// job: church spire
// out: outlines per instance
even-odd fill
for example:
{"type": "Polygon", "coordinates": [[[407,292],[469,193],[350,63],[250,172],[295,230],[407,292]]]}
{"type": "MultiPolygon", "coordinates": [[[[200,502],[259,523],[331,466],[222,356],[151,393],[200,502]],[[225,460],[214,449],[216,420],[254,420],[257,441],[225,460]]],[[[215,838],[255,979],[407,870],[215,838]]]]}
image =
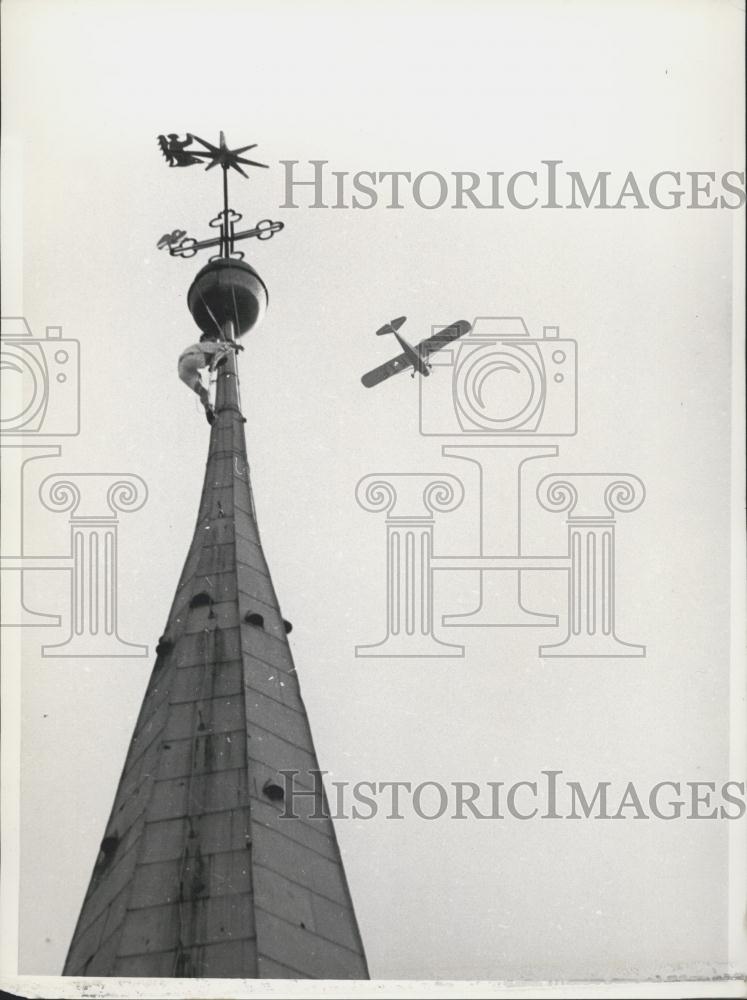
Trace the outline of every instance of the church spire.
{"type": "MultiPolygon", "coordinates": [[[[64,968],[65,975],[112,976],[366,979],[369,974],[337,843],[319,776],[319,768],[287,636],[291,626],[283,617],[261,545],[254,508],[239,395],[236,356],[232,353],[218,370],[215,414],[196,526],[122,772],[111,813],[64,968]],[[301,796],[287,809],[283,771],[293,771],[301,796]]],[[[220,253],[195,276],[187,300],[197,325],[234,340],[260,321],[268,298],[260,276],[235,253],[234,242],[283,228],[234,232],[239,216],[228,207],[226,174],[249,147],[229,151],[223,138],[216,148],[189,135],[181,144],[174,134],[161,144],[173,167],[214,160],[223,169],[224,207],[218,218],[219,238],[198,243],[177,230],[165,245],[173,256],[190,256],[209,245],[220,246],[220,253]]]]}

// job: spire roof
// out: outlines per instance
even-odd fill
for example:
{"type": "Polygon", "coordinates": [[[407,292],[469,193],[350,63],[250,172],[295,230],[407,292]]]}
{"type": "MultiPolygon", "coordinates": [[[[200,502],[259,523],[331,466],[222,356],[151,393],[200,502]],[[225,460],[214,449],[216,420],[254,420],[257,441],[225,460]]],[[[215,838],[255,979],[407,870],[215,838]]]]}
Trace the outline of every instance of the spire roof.
{"type": "Polygon", "coordinates": [[[253,501],[234,355],[218,375],[216,411],[195,531],[164,632],[64,970],[67,975],[112,976],[366,979],[367,965],[333,827],[329,818],[312,818],[312,812],[329,814],[314,774],[319,768],[280,607],[261,546],[253,501]],[[295,800],[296,818],[284,817],[284,769],[298,771],[296,786],[318,793],[295,800]]]}

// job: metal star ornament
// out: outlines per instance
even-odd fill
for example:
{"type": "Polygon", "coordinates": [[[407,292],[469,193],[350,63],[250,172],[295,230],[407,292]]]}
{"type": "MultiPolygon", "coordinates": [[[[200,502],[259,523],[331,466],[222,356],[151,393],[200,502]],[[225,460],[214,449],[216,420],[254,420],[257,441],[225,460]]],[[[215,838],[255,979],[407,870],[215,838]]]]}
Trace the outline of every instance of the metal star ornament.
{"type": "Polygon", "coordinates": [[[220,145],[217,147],[201,139],[197,139],[210,150],[210,161],[205,170],[211,169],[218,164],[225,169],[233,168],[245,177],[248,175],[238,164],[244,164],[264,168],[269,166],[243,157],[240,154],[256,147],[257,144],[252,144],[232,150],[228,148],[225,139],[224,133],[220,131],[220,145]]]}

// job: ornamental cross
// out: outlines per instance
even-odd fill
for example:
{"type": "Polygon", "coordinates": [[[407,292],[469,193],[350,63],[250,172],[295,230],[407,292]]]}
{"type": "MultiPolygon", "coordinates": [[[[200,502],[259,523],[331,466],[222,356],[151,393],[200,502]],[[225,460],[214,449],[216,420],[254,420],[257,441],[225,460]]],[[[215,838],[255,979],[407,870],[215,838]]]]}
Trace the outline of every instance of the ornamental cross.
{"type": "Polygon", "coordinates": [[[199,241],[187,236],[186,230],[177,229],[165,234],[158,240],[157,247],[161,249],[168,248],[170,255],[186,258],[194,256],[199,250],[211,247],[220,247],[219,253],[211,259],[228,258],[242,259],[244,254],[234,248],[235,242],[252,237],[263,240],[268,239],[284,228],[284,223],[265,219],[252,228],[236,232],[236,224],[243,216],[228,206],[228,171],[233,168],[244,177],[248,176],[240,164],[266,168],[265,164],[246,158],[240,155],[256,147],[256,143],[229,150],[222,130],[218,147],[188,132],[183,140],[175,133],[157,136],[159,147],[170,167],[184,167],[206,162],[206,171],[220,164],[223,172],[223,209],[210,223],[211,227],[219,229],[219,236],[199,241]]]}

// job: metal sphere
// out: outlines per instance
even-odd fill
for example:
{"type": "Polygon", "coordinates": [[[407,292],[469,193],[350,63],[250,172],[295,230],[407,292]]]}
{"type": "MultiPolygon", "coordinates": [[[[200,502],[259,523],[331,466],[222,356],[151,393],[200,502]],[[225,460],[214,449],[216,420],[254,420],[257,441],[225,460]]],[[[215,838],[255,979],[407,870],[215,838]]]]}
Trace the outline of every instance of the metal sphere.
{"type": "Polygon", "coordinates": [[[241,260],[221,258],[210,262],[198,272],[189,289],[187,300],[190,311],[196,323],[203,333],[214,333],[223,331],[227,320],[233,323],[235,337],[241,336],[249,331],[261,321],[266,310],[268,299],[267,289],[262,280],[253,268],[241,260]]]}

